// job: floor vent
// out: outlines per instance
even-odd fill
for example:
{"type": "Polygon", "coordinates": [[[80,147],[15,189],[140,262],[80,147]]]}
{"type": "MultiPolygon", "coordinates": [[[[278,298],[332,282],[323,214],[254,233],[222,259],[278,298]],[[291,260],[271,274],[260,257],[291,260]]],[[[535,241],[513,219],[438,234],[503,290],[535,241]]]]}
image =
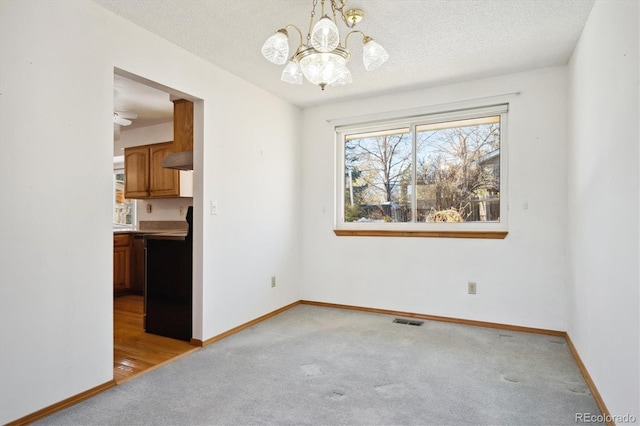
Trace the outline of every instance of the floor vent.
{"type": "Polygon", "coordinates": [[[409,325],[416,326],[420,326],[425,322],[423,321],[411,320],[405,319],[397,318],[393,320],[393,324],[394,323],[409,325]]]}

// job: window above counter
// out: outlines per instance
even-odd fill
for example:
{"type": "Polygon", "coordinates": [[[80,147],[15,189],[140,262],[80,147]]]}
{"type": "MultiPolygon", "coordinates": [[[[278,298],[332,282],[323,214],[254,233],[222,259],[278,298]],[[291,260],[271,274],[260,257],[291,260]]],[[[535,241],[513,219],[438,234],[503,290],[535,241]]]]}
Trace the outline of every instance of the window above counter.
{"type": "Polygon", "coordinates": [[[136,224],[136,202],[132,199],[126,199],[124,193],[125,177],[123,167],[116,167],[122,163],[117,162],[118,157],[114,157],[114,163],[113,186],[113,229],[118,230],[133,229],[136,224]]]}

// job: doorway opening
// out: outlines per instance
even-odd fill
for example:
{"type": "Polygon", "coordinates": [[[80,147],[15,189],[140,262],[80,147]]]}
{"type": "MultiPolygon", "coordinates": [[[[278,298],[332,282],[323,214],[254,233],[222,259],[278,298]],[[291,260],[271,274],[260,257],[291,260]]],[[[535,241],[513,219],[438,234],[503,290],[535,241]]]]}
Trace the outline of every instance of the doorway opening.
{"type": "MultiPolygon", "coordinates": [[[[152,330],[154,334],[147,331],[148,299],[158,285],[147,281],[147,239],[169,234],[174,238],[185,238],[190,227],[186,222],[186,213],[193,207],[193,183],[189,194],[187,180],[193,181],[193,173],[166,169],[161,166],[162,158],[174,151],[174,101],[191,103],[195,99],[183,93],[119,69],[114,69],[114,171],[121,179],[114,179],[114,229],[113,356],[114,380],[119,384],[138,376],[198,349],[184,338],[178,339],[170,334],[152,330]],[[153,192],[150,186],[152,181],[161,186],[159,191],[153,192]],[[171,185],[180,189],[173,194],[171,185]],[[136,213],[124,215],[124,209],[136,213]],[[125,168],[125,156],[130,165],[125,168]]],[[[187,324],[191,330],[193,301],[191,290],[193,283],[189,272],[189,278],[179,281],[180,286],[189,287],[187,302],[189,310],[182,322],[187,324]]],[[[190,242],[183,247],[189,258],[194,255],[190,242]]]]}

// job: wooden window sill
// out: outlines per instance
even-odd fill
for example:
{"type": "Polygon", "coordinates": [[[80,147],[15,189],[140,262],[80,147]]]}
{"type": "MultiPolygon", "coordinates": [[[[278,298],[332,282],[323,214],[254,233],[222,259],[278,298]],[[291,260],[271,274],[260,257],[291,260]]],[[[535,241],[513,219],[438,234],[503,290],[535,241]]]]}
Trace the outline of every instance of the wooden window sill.
{"type": "Polygon", "coordinates": [[[504,239],[508,233],[507,231],[408,231],[386,230],[333,230],[337,236],[357,236],[380,237],[416,237],[439,238],[463,238],[486,239],[504,239]]]}

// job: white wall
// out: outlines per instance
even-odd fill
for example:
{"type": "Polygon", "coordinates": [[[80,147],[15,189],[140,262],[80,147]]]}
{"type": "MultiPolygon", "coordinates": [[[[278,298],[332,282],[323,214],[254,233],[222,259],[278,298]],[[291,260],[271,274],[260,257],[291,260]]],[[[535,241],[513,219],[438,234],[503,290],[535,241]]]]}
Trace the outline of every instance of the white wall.
{"type": "Polygon", "coordinates": [[[133,147],[143,145],[158,143],[173,141],[173,122],[168,122],[149,126],[130,129],[122,126],[118,139],[114,141],[114,156],[124,155],[124,148],[133,147]]]}
{"type": "Polygon", "coordinates": [[[188,207],[193,205],[193,199],[190,197],[184,197],[182,198],[164,198],[152,199],[136,200],[137,210],[136,220],[138,228],[140,225],[140,221],[186,221],[186,211],[188,207]],[[150,204],[151,212],[149,213],[147,208],[150,204]]]}
{"type": "Polygon", "coordinates": [[[571,314],[568,332],[612,415],[632,414],[640,418],[639,288],[640,284],[639,211],[639,84],[639,3],[635,1],[596,1],[570,64],[570,103],[571,109],[568,171],[569,245],[570,250],[571,314]]]}
{"type": "Polygon", "coordinates": [[[355,305],[558,330],[566,330],[566,263],[565,230],[567,221],[565,173],[566,145],[566,67],[560,67],[429,89],[412,91],[308,109],[304,110],[303,191],[303,298],[316,301],[355,305]],[[509,97],[508,137],[509,233],[505,240],[366,237],[338,237],[333,234],[334,208],[334,126],[326,120],[359,116],[443,104],[442,109],[460,107],[459,101],[491,97],[466,104],[491,104],[505,97],[492,97],[512,92],[523,92],[509,97]],[[477,295],[467,295],[467,281],[477,281],[477,295]]]}
{"type": "MultiPolygon", "coordinates": [[[[204,232],[204,282],[214,284],[204,286],[203,303],[203,328],[201,336],[205,339],[300,299],[299,287],[301,279],[300,121],[301,111],[284,102],[276,102],[272,96],[238,80],[235,84],[223,83],[231,96],[224,99],[215,113],[216,121],[209,128],[211,143],[205,146],[205,154],[195,167],[204,167],[206,187],[203,206],[200,210],[207,216],[204,232]],[[218,215],[209,215],[211,200],[217,204],[218,215]],[[277,288],[271,288],[271,278],[274,274],[277,278],[277,288]]],[[[194,205],[198,208],[198,200],[194,198],[194,205]]]]}
{"type": "Polygon", "coordinates": [[[202,231],[194,236],[194,338],[205,339],[299,299],[301,252],[299,209],[299,110],[87,1],[59,1],[33,2],[1,1],[0,12],[0,232],[0,423],[5,423],[112,380],[112,175],[113,133],[112,122],[114,66],[193,96],[196,100],[194,221],[202,231]],[[219,200],[220,214],[214,217],[203,211],[211,198],[219,200]],[[270,289],[270,275],[278,275],[278,287],[270,289]]]}

